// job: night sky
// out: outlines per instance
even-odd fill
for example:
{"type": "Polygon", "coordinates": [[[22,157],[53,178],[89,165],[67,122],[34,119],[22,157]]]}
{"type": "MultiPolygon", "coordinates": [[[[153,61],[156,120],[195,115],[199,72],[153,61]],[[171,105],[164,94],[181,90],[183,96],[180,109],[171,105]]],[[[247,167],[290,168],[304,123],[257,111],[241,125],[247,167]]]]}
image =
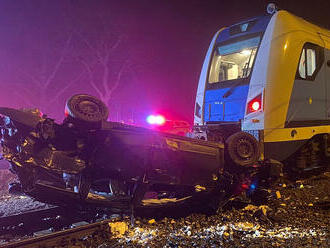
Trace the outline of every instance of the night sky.
{"type": "MultiPolygon", "coordinates": [[[[42,111],[59,120],[63,118],[65,100],[73,94],[80,93],[87,93],[98,96],[97,91],[92,87],[87,67],[92,68],[95,85],[101,86],[104,71],[98,61],[98,55],[103,56],[102,50],[112,46],[108,65],[108,84],[113,86],[118,78],[118,72],[123,70],[118,85],[113,91],[108,104],[112,120],[143,119],[147,113],[162,113],[171,119],[180,119],[192,122],[195,93],[197,87],[200,70],[210,41],[215,32],[220,28],[264,13],[268,1],[259,0],[251,1],[189,0],[151,0],[119,1],[115,0],[99,1],[95,0],[85,1],[0,0],[0,106],[23,107],[39,107],[42,111]]],[[[330,0],[300,1],[288,0],[286,1],[274,1],[280,8],[288,10],[297,15],[330,29],[330,0]]]]}

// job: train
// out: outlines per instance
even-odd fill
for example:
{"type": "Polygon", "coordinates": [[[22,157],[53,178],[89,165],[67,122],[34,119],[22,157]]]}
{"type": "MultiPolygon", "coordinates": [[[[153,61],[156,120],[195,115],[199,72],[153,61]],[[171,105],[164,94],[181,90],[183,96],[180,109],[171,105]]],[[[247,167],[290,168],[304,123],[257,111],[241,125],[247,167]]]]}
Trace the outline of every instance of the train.
{"type": "Polygon", "coordinates": [[[209,47],[201,70],[195,102],[193,136],[196,138],[225,143],[227,148],[227,160],[240,167],[249,166],[259,160],[271,159],[290,164],[291,169],[300,170],[310,170],[326,164],[330,155],[329,135],[330,131],[330,31],[311,23],[284,10],[277,10],[275,6],[270,6],[268,13],[221,29],[214,35],[209,47]]]}

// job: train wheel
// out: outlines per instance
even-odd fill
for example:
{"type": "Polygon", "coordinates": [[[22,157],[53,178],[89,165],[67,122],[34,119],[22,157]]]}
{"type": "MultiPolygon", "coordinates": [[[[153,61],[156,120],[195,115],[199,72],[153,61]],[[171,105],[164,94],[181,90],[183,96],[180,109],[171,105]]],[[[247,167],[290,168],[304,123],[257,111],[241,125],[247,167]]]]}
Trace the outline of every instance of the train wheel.
{"type": "Polygon", "coordinates": [[[229,161],[232,162],[237,165],[245,167],[248,166],[255,164],[258,160],[260,155],[260,151],[258,141],[251,135],[245,132],[237,132],[227,138],[226,143],[226,155],[229,161]]]}
{"type": "Polygon", "coordinates": [[[107,119],[108,115],[108,109],[107,107],[102,101],[95,97],[88,95],[83,94],[79,94],[73,96],[67,101],[65,109],[66,113],[71,117],[78,120],[89,123],[97,123],[107,119]]]}

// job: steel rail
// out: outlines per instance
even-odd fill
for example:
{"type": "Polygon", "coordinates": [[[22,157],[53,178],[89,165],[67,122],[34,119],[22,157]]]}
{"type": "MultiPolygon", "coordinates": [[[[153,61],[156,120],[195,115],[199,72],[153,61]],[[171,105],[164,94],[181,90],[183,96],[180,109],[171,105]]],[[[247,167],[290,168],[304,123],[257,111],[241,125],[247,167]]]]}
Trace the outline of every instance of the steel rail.
{"type": "Polygon", "coordinates": [[[78,239],[90,235],[94,235],[101,234],[106,235],[110,238],[111,234],[109,224],[112,221],[109,219],[94,223],[76,227],[61,231],[56,232],[38,237],[29,238],[24,240],[17,241],[2,245],[0,245],[0,248],[17,248],[22,247],[27,248],[50,247],[67,247],[74,244],[78,239]]]}
{"type": "Polygon", "coordinates": [[[45,218],[51,217],[58,214],[63,212],[63,208],[55,206],[50,208],[33,210],[32,211],[28,211],[18,214],[6,216],[0,218],[0,235],[1,233],[3,228],[9,226],[13,226],[17,225],[21,223],[25,223],[38,220],[45,218]]]}

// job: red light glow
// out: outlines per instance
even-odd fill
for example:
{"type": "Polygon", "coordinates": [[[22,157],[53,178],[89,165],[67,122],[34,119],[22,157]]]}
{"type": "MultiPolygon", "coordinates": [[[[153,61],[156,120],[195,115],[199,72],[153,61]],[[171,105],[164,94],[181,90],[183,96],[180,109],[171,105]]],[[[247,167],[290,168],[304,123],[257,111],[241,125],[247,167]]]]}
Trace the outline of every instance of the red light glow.
{"type": "Polygon", "coordinates": [[[247,107],[247,114],[259,111],[262,107],[261,103],[262,99],[262,95],[261,94],[257,96],[250,101],[248,102],[247,107]]]}
{"type": "Polygon", "coordinates": [[[162,125],[164,124],[166,120],[165,119],[162,115],[149,115],[147,118],[147,122],[152,125],[162,125]]]}
{"type": "Polygon", "coordinates": [[[251,106],[252,110],[255,111],[259,110],[260,109],[260,105],[259,101],[254,101],[251,106]]]}

